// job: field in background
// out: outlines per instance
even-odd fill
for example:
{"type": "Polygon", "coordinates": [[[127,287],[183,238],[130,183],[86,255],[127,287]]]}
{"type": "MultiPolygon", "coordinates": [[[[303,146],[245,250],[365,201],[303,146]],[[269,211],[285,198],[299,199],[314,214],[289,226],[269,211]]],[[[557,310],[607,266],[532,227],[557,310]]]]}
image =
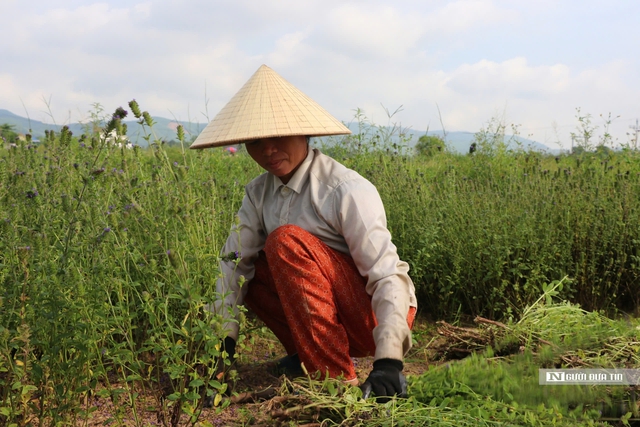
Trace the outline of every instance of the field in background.
{"type": "MultiPolygon", "coordinates": [[[[219,354],[221,321],[203,308],[217,297],[213,288],[221,248],[242,199],[244,184],[262,172],[242,150],[235,155],[219,150],[189,151],[179,128],[176,147],[154,144],[151,131],[152,120],[133,105],[130,109],[148,132],[150,147],[130,149],[106,142],[113,133],[123,133],[123,111],[118,111],[93,134],[73,135],[65,129],[58,133],[49,132],[37,146],[26,141],[0,153],[0,424],[73,423],[96,410],[86,403],[91,396],[103,397],[128,410],[136,424],[136,401],[139,396],[157,396],[158,420],[175,425],[185,415],[195,421],[200,413],[201,393],[224,391],[226,386],[212,378],[213,361],[219,354]]],[[[574,303],[591,312],[600,310],[614,319],[626,314],[638,315],[640,294],[640,155],[637,151],[585,150],[570,155],[554,156],[507,145],[499,132],[478,132],[475,153],[463,156],[438,149],[417,156],[375,129],[370,128],[322,149],[375,183],[386,206],[389,227],[401,258],[409,262],[423,318],[453,322],[467,321],[478,316],[515,323],[553,284],[562,281],[553,298],[574,303]]],[[[430,399],[451,397],[424,392],[430,399]]],[[[116,412],[113,423],[123,422],[116,412]]]]}

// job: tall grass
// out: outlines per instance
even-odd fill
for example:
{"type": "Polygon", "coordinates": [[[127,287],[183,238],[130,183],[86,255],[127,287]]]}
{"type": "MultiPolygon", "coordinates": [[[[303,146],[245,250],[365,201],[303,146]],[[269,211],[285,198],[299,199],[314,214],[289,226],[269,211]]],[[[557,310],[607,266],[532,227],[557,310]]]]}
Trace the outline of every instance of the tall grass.
{"type": "Polygon", "coordinates": [[[423,312],[438,318],[450,318],[459,313],[495,317],[509,316],[515,309],[532,303],[540,293],[544,284],[570,276],[569,285],[564,288],[562,298],[581,304],[586,310],[638,311],[640,300],[640,156],[636,151],[583,152],[579,155],[549,155],[520,149],[506,150],[502,142],[487,141],[487,135],[478,134],[480,150],[471,155],[462,155],[445,152],[428,157],[359,152],[344,157],[344,163],[355,168],[376,185],[386,205],[389,226],[401,257],[409,262],[423,312]]]}
{"type": "MultiPolygon", "coordinates": [[[[110,397],[121,411],[114,415],[114,422],[141,422],[135,402],[140,392],[154,395],[161,420],[176,425],[184,413],[192,423],[198,418],[203,395],[225,390],[213,377],[214,362],[220,351],[221,321],[204,308],[216,298],[215,289],[219,253],[243,196],[243,186],[261,171],[242,150],[233,157],[220,150],[189,151],[179,128],[177,147],[167,147],[153,138],[152,119],[131,102],[130,111],[147,128],[149,147],[128,149],[109,143],[111,135],[127,133],[122,121],[127,112],[120,109],[93,132],[77,137],[66,130],[48,133],[37,147],[28,141],[0,153],[0,425],[71,424],[97,410],[93,396],[110,397]]],[[[430,157],[412,156],[378,129],[333,146],[329,151],[339,160],[360,172],[378,187],[387,210],[389,226],[402,259],[409,261],[422,312],[436,318],[451,318],[463,314],[505,317],[536,300],[544,284],[568,275],[572,279],[559,297],[582,304],[586,309],[638,310],[640,259],[640,157],[636,151],[588,153],[556,157],[520,150],[508,151],[488,134],[478,134],[479,149],[473,156],[442,152],[430,157]]]]}
{"type": "Polygon", "coordinates": [[[19,424],[68,422],[70,416],[83,416],[94,409],[89,398],[93,392],[110,397],[123,412],[115,417],[137,416],[134,401],[141,385],[155,391],[162,414],[173,423],[183,412],[196,418],[203,389],[218,391],[224,387],[212,378],[213,361],[220,351],[220,321],[203,308],[216,299],[214,283],[218,275],[218,252],[242,197],[244,164],[226,161],[221,152],[198,156],[181,148],[170,152],[153,143],[148,149],[125,149],[106,143],[113,130],[123,131],[121,117],[114,115],[102,133],[74,138],[66,128],[59,134],[50,133],[38,147],[28,141],[3,153],[0,168],[0,228],[0,421],[19,424]],[[208,366],[208,372],[197,371],[198,366],[208,366]]]}

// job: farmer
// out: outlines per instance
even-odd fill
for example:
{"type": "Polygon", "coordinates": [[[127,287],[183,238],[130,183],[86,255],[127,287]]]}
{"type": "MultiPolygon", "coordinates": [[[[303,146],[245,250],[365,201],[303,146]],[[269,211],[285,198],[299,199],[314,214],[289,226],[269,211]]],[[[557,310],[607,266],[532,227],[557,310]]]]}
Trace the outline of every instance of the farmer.
{"type": "Polygon", "coordinates": [[[385,401],[390,395],[406,395],[406,382],[402,373],[404,356],[411,347],[411,331],[417,307],[413,283],[408,275],[408,264],[400,260],[386,225],[385,211],[376,188],[359,174],[309,146],[309,137],[352,133],[344,125],[264,64],[205,128],[190,148],[197,149],[244,143],[248,153],[266,172],[247,184],[238,217],[222,251],[221,276],[215,285],[221,299],[211,308],[227,318],[224,349],[233,361],[239,330],[237,305],[246,305],[273,331],[286,350],[287,356],[276,362],[279,373],[302,375],[302,363],[308,372],[343,378],[348,384],[359,385],[351,357],[374,356],[373,369],[361,387],[365,396],[372,394],[385,401]]]}

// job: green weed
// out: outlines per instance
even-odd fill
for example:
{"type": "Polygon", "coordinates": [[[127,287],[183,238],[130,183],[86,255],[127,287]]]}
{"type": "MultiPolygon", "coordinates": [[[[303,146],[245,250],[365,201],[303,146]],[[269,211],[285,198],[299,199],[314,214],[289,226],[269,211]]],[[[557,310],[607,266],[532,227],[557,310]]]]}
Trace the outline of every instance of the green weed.
{"type": "MultiPolygon", "coordinates": [[[[219,255],[244,193],[244,185],[262,172],[242,149],[233,157],[219,150],[189,151],[182,128],[177,131],[177,143],[171,147],[154,137],[152,118],[132,100],[128,109],[145,128],[145,148],[113,144],[126,136],[125,108],[105,117],[100,109],[95,111],[84,135],[76,136],[65,127],[59,132],[49,131],[37,146],[28,138],[2,150],[0,157],[0,425],[72,425],[92,416],[97,398],[109,398],[118,409],[111,422],[143,424],[136,401],[142,394],[155,396],[154,408],[165,425],[196,424],[204,396],[227,388],[212,377],[219,350],[222,320],[205,309],[214,301],[219,255]]],[[[640,301],[640,157],[636,151],[589,150],[557,157],[528,151],[504,141],[504,127],[498,122],[491,123],[476,136],[477,151],[463,155],[428,148],[429,156],[414,156],[401,126],[377,127],[359,112],[360,131],[324,150],[375,183],[385,204],[390,229],[401,258],[409,262],[422,313],[441,320],[476,315],[508,319],[536,301],[545,285],[569,276],[557,297],[583,307],[584,321],[595,320],[594,310],[637,312],[640,301]]],[[[524,416],[508,404],[486,399],[486,406],[435,409],[415,400],[395,403],[393,414],[414,411],[416,419],[468,426],[479,416],[487,426],[497,421],[480,415],[497,411],[522,422],[524,416]]],[[[562,309],[531,313],[524,316],[532,336],[563,337],[565,345],[576,338],[551,326],[566,323],[562,309]],[[542,319],[555,319],[553,324],[540,327],[542,319]]],[[[599,317],[601,324],[593,331],[620,335],[615,326],[599,317]]],[[[346,419],[374,420],[354,406],[346,419]]],[[[597,360],[597,343],[584,353],[597,360]]],[[[548,418],[560,422],[553,407],[548,418]]],[[[379,425],[398,425],[386,418],[379,425]]]]}

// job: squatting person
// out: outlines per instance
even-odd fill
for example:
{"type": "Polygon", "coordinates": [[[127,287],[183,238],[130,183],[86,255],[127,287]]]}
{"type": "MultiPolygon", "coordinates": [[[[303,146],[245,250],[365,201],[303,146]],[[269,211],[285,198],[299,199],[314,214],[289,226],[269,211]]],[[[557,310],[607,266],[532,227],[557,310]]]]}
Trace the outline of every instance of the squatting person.
{"type": "Polygon", "coordinates": [[[238,253],[240,259],[220,262],[221,274],[216,286],[221,298],[212,309],[228,317],[224,348],[233,361],[239,330],[237,305],[246,305],[273,331],[288,353],[276,363],[280,370],[293,375],[302,373],[301,362],[307,370],[342,378],[349,384],[359,384],[351,357],[374,356],[373,369],[362,386],[365,396],[371,392],[379,398],[406,394],[406,384],[402,373],[404,356],[411,347],[411,331],[417,307],[414,286],[408,274],[408,264],[400,260],[387,228],[385,210],[376,188],[365,178],[309,145],[309,137],[348,134],[350,130],[313,101],[264,64],[205,128],[190,148],[197,149],[244,143],[248,153],[266,172],[247,184],[237,224],[233,226],[222,253],[238,253]]]}

